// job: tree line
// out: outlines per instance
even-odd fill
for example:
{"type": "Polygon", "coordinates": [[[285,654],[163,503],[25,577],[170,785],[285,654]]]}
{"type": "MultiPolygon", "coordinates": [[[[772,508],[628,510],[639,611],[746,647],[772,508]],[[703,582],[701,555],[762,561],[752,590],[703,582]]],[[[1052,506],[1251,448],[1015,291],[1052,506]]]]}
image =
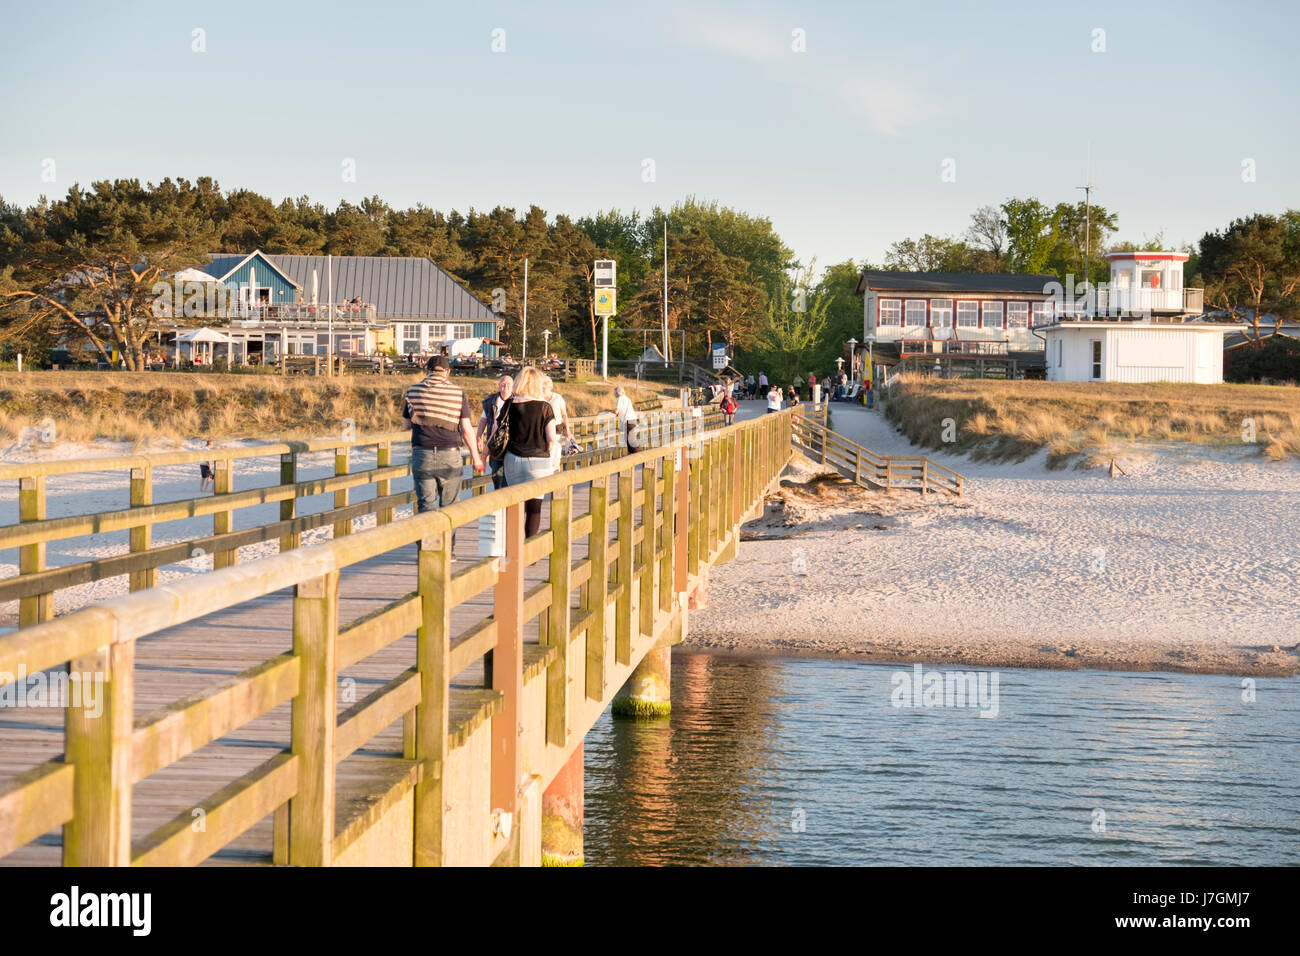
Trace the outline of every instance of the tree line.
{"type": "MultiPolygon", "coordinates": [[[[596,356],[600,339],[592,286],[593,260],[610,257],[618,262],[618,312],[611,337],[611,358],[635,358],[645,344],[661,345],[657,330],[664,318],[664,234],[667,230],[669,357],[705,362],[711,344],[724,341],[740,362],[778,377],[829,372],[847,339],[862,336],[861,300],[852,294],[867,260],[849,260],[817,270],[815,262],[801,264],[767,219],[694,198],[643,213],[611,210],[576,218],[531,207],[444,212],[423,205],[395,210],[376,196],[330,209],[303,196],[277,203],[248,189],[223,190],[210,178],[143,184],[137,180],[100,181],[24,208],[0,201],[0,336],[7,348],[38,356],[61,343],[84,340],[103,360],[116,351],[131,369],[160,320],[152,308],[155,283],[187,267],[205,268],[207,253],[319,254],[428,257],[501,315],[505,348],[518,353],[523,345],[524,269],[528,262],[528,353],[540,354],[544,330],[550,332],[550,350],[563,356],[596,356]]],[[[880,268],[916,271],[1046,273],[1083,278],[1085,251],[1093,281],[1106,279],[1105,252],[1116,248],[1117,216],[1100,206],[1091,207],[1091,229],[1086,231],[1084,205],[1014,198],[976,210],[963,236],[903,239],[891,245],[880,268]]],[[[1188,285],[1204,280],[1208,302],[1237,318],[1294,313],[1300,258],[1300,212],[1251,216],[1203,237],[1187,266],[1188,285]]]]}

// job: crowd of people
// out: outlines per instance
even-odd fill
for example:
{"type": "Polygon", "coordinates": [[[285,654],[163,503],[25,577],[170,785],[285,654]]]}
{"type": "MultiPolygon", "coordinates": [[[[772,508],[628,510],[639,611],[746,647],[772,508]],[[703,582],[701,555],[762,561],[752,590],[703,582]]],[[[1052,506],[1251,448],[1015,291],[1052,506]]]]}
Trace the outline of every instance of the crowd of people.
{"type": "MultiPolygon", "coordinates": [[[[767,400],[767,411],[775,411],[805,401],[812,401],[816,386],[820,385],[822,399],[826,401],[845,401],[851,398],[863,404],[871,404],[871,385],[868,381],[854,393],[847,373],[840,371],[825,376],[819,381],[814,373],[809,372],[806,378],[797,376],[786,386],[777,383],[775,379],[770,379],[764,370],[756,377],[752,374],[732,380],[725,380],[720,389],[722,396],[713,396],[721,402],[743,400],[767,400]]],[[[733,410],[730,414],[724,406],[728,425],[732,422],[733,410]]]]}

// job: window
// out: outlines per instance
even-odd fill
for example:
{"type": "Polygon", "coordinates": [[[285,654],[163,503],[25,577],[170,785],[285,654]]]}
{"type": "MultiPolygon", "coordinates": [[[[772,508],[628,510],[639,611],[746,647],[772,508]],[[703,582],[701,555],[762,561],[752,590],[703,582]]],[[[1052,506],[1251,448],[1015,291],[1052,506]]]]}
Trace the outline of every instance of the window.
{"type": "Polygon", "coordinates": [[[953,299],[932,299],[930,303],[931,321],[932,326],[936,328],[952,328],[952,321],[953,299]]]}
{"type": "Polygon", "coordinates": [[[417,349],[420,338],[420,326],[412,324],[403,324],[401,327],[401,337],[404,341],[413,343],[417,349]]]}
{"type": "Polygon", "coordinates": [[[1102,379],[1102,341],[1095,339],[1091,341],[1092,350],[1091,377],[1094,381],[1102,379]]]}
{"type": "Polygon", "coordinates": [[[982,301],[982,324],[984,328],[995,329],[1001,329],[1003,326],[1003,304],[1000,302],[988,301],[982,301]]]}
{"type": "Polygon", "coordinates": [[[473,329],[472,324],[458,324],[453,327],[452,337],[458,339],[469,338],[473,336],[473,329]]]}
{"type": "Polygon", "coordinates": [[[1063,367],[1063,341],[1058,337],[1056,341],[1056,359],[1055,363],[1058,368],[1063,367]]]}
{"type": "Polygon", "coordinates": [[[974,328],[978,326],[979,306],[978,302],[972,301],[957,301],[956,306],[958,327],[974,328]]]}
{"type": "Polygon", "coordinates": [[[905,325],[909,327],[924,327],[926,324],[926,300],[906,300],[905,319],[905,325]]]}
{"type": "Polygon", "coordinates": [[[1033,303],[1032,325],[1039,326],[1052,323],[1053,303],[1049,301],[1033,303]]]}
{"type": "Polygon", "coordinates": [[[447,337],[447,326],[444,324],[433,324],[428,327],[428,336],[431,344],[440,344],[444,343],[447,337]]]}
{"type": "Polygon", "coordinates": [[[901,302],[897,299],[880,299],[879,304],[879,326],[897,326],[901,324],[901,302]]]}
{"type": "Polygon", "coordinates": [[[1029,323],[1029,302],[1008,302],[1006,308],[1007,328],[1027,328],[1029,323]]]}

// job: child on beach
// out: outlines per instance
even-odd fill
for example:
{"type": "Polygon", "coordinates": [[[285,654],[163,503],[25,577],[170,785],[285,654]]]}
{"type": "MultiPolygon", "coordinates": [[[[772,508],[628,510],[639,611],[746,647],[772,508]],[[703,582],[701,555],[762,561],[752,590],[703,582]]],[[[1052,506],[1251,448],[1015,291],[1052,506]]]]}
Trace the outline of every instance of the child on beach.
{"type": "MultiPolygon", "coordinates": [[[[214,479],[214,462],[202,462],[200,465],[200,476],[201,480],[200,487],[201,492],[208,490],[213,485],[214,479]]],[[[206,442],[206,448],[210,449],[213,448],[213,440],[209,438],[206,442]]]]}

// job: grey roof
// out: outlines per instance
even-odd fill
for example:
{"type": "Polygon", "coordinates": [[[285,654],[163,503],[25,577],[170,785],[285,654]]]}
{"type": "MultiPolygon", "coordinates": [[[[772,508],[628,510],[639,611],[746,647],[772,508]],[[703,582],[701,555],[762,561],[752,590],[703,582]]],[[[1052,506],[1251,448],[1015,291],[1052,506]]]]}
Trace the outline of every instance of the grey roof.
{"type": "MultiPolygon", "coordinates": [[[[420,318],[424,319],[498,322],[498,317],[453,278],[427,257],[379,257],[333,256],[332,261],[333,298],[336,305],[359,295],[366,304],[374,305],[378,319],[420,318]]],[[[261,253],[262,257],[299,287],[305,297],[311,296],[313,268],[318,274],[318,303],[326,303],[329,295],[326,284],[330,271],[326,256],[296,255],[276,255],[261,253]]],[[[223,275],[248,256],[212,255],[212,268],[223,275]]]]}
{"type": "MultiPolygon", "coordinates": [[[[1261,318],[1259,332],[1262,339],[1270,338],[1276,334],[1286,337],[1300,339],[1300,325],[1283,322],[1279,330],[1272,322],[1266,322],[1261,318]]],[[[1236,348],[1254,340],[1253,328],[1247,331],[1234,331],[1226,334],[1224,338],[1224,349],[1236,348]]]]}
{"type": "Polygon", "coordinates": [[[1025,294],[1047,294],[1045,290],[1048,283],[1060,283],[1054,274],[1013,274],[914,272],[875,270],[863,270],[855,293],[862,295],[868,288],[876,291],[924,292],[929,293],[960,292],[985,293],[1009,292],[1025,294]]]}

